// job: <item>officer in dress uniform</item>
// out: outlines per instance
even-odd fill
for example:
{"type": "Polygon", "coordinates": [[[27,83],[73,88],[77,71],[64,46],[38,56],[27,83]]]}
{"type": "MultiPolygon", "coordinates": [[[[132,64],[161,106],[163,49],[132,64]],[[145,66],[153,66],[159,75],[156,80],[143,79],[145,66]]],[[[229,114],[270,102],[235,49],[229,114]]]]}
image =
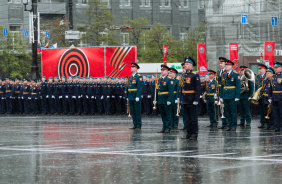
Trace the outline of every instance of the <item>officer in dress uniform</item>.
{"type": "Polygon", "coordinates": [[[24,104],[24,114],[29,114],[30,112],[29,100],[28,99],[30,95],[30,85],[29,87],[27,79],[24,79],[23,88],[22,87],[22,92],[21,92],[23,96],[22,97],[24,104]]]}
{"type": "Polygon", "coordinates": [[[55,101],[54,90],[53,77],[49,77],[47,87],[47,94],[46,98],[48,99],[49,108],[49,112],[50,114],[54,114],[55,112],[55,101]]]}
{"type": "Polygon", "coordinates": [[[67,107],[69,110],[69,114],[73,115],[75,112],[75,98],[76,96],[74,94],[74,82],[73,84],[74,77],[68,77],[67,82],[68,82],[67,87],[67,93],[65,97],[67,102],[67,107]]]}
{"type": "Polygon", "coordinates": [[[62,102],[62,113],[66,115],[68,112],[67,105],[67,101],[66,97],[67,93],[67,87],[68,85],[66,81],[66,77],[64,76],[62,76],[62,81],[60,85],[61,87],[61,97],[60,95],[62,102]]]}
{"type": "MultiPolygon", "coordinates": [[[[260,74],[256,75],[255,87],[255,91],[257,91],[260,87],[264,87],[265,85],[264,86],[264,81],[265,79],[267,66],[263,64],[259,64],[258,67],[259,65],[259,73],[260,74]]],[[[259,103],[258,107],[260,116],[260,121],[261,125],[257,127],[260,128],[265,128],[265,127],[267,124],[264,116],[263,113],[265,110],[263,108],[263,104],[262,99],[259,99],[259,103]]]]}
{"type": "Polygon", "coordinates": [[[114,95],[116,97],[115,100],[115,106],[114,110],[115,108],[114,112],[116,112],[116,114],[121,114],[122,112],[123,102],[122,104],[123,98],[122,99],[123,91],[123,86],[121,82],[121,79],[117,78],[117,80],[115,84],[114,95]]]}
{"type": "Polygon", "coordinates": [[[59,81],[59,77],[54,77],[53,92],[53,96],[55,97],[53,101],[54,105],[54,113],[57,114],[57,113],[60,114],[62,113],[62,105],[61,98],[62,100],[61,87],[61,83],[59,81]]]}
{"type": "MultiPolygon", "coordinates": [[[[270,98],[270,93],[272,88],[273,82],[273,76],[275,73],[274,69],[270,67],[268,67],[266,71],[266,77],[264,81],[265,87],[262,96],[262,100],[264,107],[263,106],[264,112],[264,117],[268,116],[267,115],[268,108],[270,103],[269,104],[270,98]]],[[[266,119],[267,125],[266,129],[269,130],[274,130],[273,117],[273,111],[271,111],[269,115],[269,119],[266,119]]]]}
{"type": "Polygon", "coordinates": [[[99,78],[98,77],[97,82],[95,85],[95,96],[96,94],[95,98],[97,103],[97,111],[98,115],[102,115],[103,113],[103,108],[104,110],[103,105],[104,107],[103,100],[103,92],[102,94],[103,85],[101,80],[103,79],[99,78]]]}
{"type": "Polygon", "coordinates": [[[232,61],[226,59],[225,64],[225,68],[226,72],[222,75],[223,80],[222,85],[222,95],[221,100],[224,104],[224,115],[226,118],[228,128],[227,131],[236,131],[237,125],[237,103],[239,102],[240,98],[241,86],[240,75],[232,70],[232,68],[234,64],[232,61]]]}
{"type": "Polygon", "coordinates": [[[176,129],[178,128],[179,120],[179,116],[176,116],[177,112],[177,106],[180,100],[179,97],[179,81],[176,77],[178,73],[178,71],[174,68],[170,68],[170,72],[169,75],[171,79],[170,83],[174,85],[173,97],[172,104],[171,113],[172,125],[172,129],[176,129]]]}
{"type": "Polygon", "coordinates": [[[131,70],[132,74],[129,78],[127,84],[127,88],[126,92],[127,96],[127,100],[129,101],[130,112],[133,120],[133,125],[135,125],[131,128],[129,129],[141,129],[142,125],[141,116],[141,94],[143,82],[142,76],[136,72],[140,68],[138,64],[134,62],[132,62],[131,65],[131,70]]]}
{"type": "MultiPolygon", "coordinates": [[[[216,74],[216,78],[218,82],[219,89],[219,93],[221,95],[217,98],[222,98],[222,87],[223,75],[226,71],[225,70],[225,62],[226,58],[222,57],[219,57],[219,59],[220,65],[219,63],[220,68],[217,72],[216,74]]],[[[222,124],[221,128],[220,126],[219,129],[223,129],[227,128],[227,124],[225,116],[224,118],[222,118],[221,117],[222,124]]],[[[220,110],[220,116],[222,117],[222,113],[220,110]]]]}
{"type": "Polygon", "coordinates": [[[198,104],[200,93],[200,82],[199,75],[195,73],[193,73],[192,69],[196,64],[194,60],[189,56],[184,59],[184,66],[186,71],[183,75],[182,78],[183,82],[183,86],[181,90],[180,89],[180,94],[182,99],[183,109],[183,113],[186,114],[187,126],[187,133],[185,137],[182,138],[184,139],[197,140],[198,134],[198,104]]]}
{"type": "Polygon", "coordinates": [[[0,114],[4,114],[4,109],[5,105],[4,100],[4,87],[2,83],[3,83],[2,79],[0,77],[0,114]]]}
{"type": "Polygon", "coordinates": [[[80,80],[82,80],[81,83],[80,92],[81,96],[82,108],[83,106],[81,113],[82,111],[84,115],[87,115],[89,112],[89,106],[88,108],[89,101],[88,103],[89,97],[87,93],[87,89],[88,85],[87,80],[89,79],[86,77],[84,77],[80,80]]]}
{"type": "Polygon", "coordinates": [[[203,98],[203,94],[205,93],[206,89],[206,84],[205,75],[201,75],[200,78],[201,89],[200,93],[199,108],[198,115],[200,115],[201,116],[206,114],[207,107],[202,98],[203,98]]]}
{"type": "Polygon", "coordinates": [[[49,110],[48,99],[46,98],[47,96],[47,87],[46,78],[44,75],[42,78],[41,91],[42,100],[41,98],[42,107],[42,112],[43,114],[47,114],[49,112],[48,108],[49,110]]]}
{"type": "MultiPolygon", "coordinates": [[[[181,105],[181,112],[183,119],[183,125],[184,125],[182,129],[183,131],[187,131],[187,117],[183,110],[182,96],[179,95],[180,99],[181,105]]],[[[183,76],[186,72],[186,70],[184,66],[184,63],[181,63],[182,69],[182,73],[179,78],[179,82],[180,81],[182,80],[183,82],[183,76]]],[[[179,90],[180,90],[179,93],[180,95],[180,91],[182,91],[182,87],[184,86],[181,87],[180,85],[179,90]]]]}
{"type": "Polygon", "coordinates": [[[15,80],[14,91],[15,89],[14,94],[15,101],[14,105],[15,109],[14,108],[15,112],[16,113],[20,113],[21,115],[22,111],[21,105],[21,99],[19,95],[20,95],[21,85],[19,82],[20,82],[18,78],[16,78],[15,80]]]}
{"type": "MultiPolygon", "coordinates": [[[[254,92],[254,84],[252,81],[248,80],[247,81],[248,87],[246,91],[243,92],[240,96],[239,106],[240,114],[240,122],[239,126],[244,126],[246,121],[246,126],[250,126],[251,122],[250,101],[249,103],[249,101],[254,92]]],[[[244,66],[240,66],[240,72],[241,78],[244,74],[244,70],[248,67],[244,66]]]]}
{"type": "Polygon", "coordinates": [[[157,86],[157,100],[153,103],[157,103],[158,104],[158,108],[162,119],[163,125],[162,130],[159,132],[157,133],[170,133],[172,126],[172,115],[171,117],[172,109],[172,104],[174,101],[174,84],[172,80],[172,83],[170,77],[168,77],[168,72],[170,68],[169,67],[165,65],[161,65],[161,75],[158,79],[157,86]]]}
{"type": "Polygon", "coordinates": [[[282,131],[282,96],[282,62],[274,62],[274,65],[275,75],[273,75],[273,83],[272,88],[270,94],[270,103],[272,103],[273,119],[275,132],[278,133],[281,131],[282,131]]]}
{"type": "Polygon", "coordinates": [[[37,82],[33,81],[32,82],[30,87],[31,91],[30,95],[31,99],[31,110],[33,114],[38,114],[38,93],[36,83],[37,82]]]}
{"type": "MultiPolygon", "coordinates": [[[[152,106],[153,107],[153,103],[155,99],[155,87],[156,77],[157,76],[153,75],[152,74],[151,79],[150,93],[151,97],[151,108],[152,106]]],[[[158,107],[156,110],[152,110],[154,109],[152,108],[150,110],[150,114],[157,115],[158,113],[158,107]]]]}
{"type": "Polygon", "coordinates": [[[6,104],[7,114],[12,114],[13,106],[13,101],[14,87],[11,83],[10,79],[8,78],[6,78],[5,93],[6,100],[6,104]]]}
{"type": "Polygon", "coordinates": [[[216,72],[212,70],[208,70],[209,74],[209,81],[207,81],[206,86],[206,91],[207,97],[206,97],[208,113],[210,121],[210,125],[206,127],[217,127],[218,123],[218,110],[217,103],[214,101],[218,101],[217,92],[218,87],[217,83],[215,79],[215,76],[216,72]]]}

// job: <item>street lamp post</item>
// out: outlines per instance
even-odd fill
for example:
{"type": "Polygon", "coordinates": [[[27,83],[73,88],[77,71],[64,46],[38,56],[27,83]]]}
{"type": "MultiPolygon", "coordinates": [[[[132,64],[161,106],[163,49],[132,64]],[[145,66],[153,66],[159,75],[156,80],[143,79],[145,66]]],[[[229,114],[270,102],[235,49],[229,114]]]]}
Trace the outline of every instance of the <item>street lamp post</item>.
{"type": "Polygon", "coordinates": [[[31,74],[31,79],[33,80],[37,80],[39,76],[38,70],[37,55],[38,36],[38,19],[37,12],[38,14],[37,7],[37,1],[39,0],[32,0],[32,6],[30,10],[29,11],[26,7],[28,4],[28,0],[24,0],[22,1],[24,6],[24,11],[28,11],[33,13],[33,18],[32,16],[34,27],[34,32],[33,37],[34,35],[34,40],[32,44],[32,57],[31,74]]]}

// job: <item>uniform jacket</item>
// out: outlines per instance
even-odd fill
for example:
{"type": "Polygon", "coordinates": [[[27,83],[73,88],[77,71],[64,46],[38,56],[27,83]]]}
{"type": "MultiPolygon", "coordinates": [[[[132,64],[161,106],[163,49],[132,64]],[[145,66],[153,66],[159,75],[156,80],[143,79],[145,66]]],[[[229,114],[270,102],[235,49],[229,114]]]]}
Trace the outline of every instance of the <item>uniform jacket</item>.
{"type": "Polygon", "coordinates": [[[192,102],[198,102],[199,100],[200,93],[201,87],[199,77],[199,75],[192,72],[192,70],[190,71],[186,71],[184,74],[183,73],[181,78],[182,82],[180,80],[179,83],[183,83],[183,87],[180,86],[180,92],[183,105],[184,104],[188,104],[190,105],[194,103],[192,102]]]}
{"type": "Polygon", "coordinates": [[[137,97],[141,100],[141,93],[143,85],[143,79],[141,75],[137,73],[136,73],[134,77],[133,76],[133,75],[130,76],[128,80],[127,88],[126,92],[128,100],[130,101],[134,101],[137,97]]]}
{"type": "Polygon", "coordinates": [[[271,97],[273,101],[282,101],[282,73],[280,72],[281,73],[274,74],[273,77],[273,81],[272,88],[270,93],[270,97],[271,97]],[[278,80],[281,80],[281,83],[279,84],[278,80]]]}
{"type": "Polygon", "coordinates": [[[174,80],[171,79],[167,76],[163,77],[165,78],[160,77],[158,80],[157,87],[157,103],[160,104],[167,104],[167,102],[174,102],[174,80]]]}
{"type": "Polygon", "coordinates": [[[226,99],[233,99],[237,98],[240,99],[241,86],[240,75],[232,70],[229,77],[227,76],[227,72],[223,74],[223,82],[221,87],[222,93],[221,98],[226,99]]]}

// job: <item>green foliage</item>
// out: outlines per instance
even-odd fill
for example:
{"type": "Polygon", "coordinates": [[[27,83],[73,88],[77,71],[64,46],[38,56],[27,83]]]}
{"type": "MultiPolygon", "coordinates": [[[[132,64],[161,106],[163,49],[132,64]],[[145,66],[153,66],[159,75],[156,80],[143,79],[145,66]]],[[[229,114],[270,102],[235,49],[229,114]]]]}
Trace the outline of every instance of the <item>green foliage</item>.
{"type": "MultiPolygon", "coordinates": [[[[13,79],[17,77],[22,78],[29,77],[31,68],[31,54],[26,52],[25,46],[22,40],[21,39],[19,34],[15,33],[13,35],[13,33],[9,31],[8,37],[4,37],[3,34],[0,34],[0,48],[1,46],[0,56],[1,60],[0,61],[0,77],[3,78],[8,77],[13,78],[13,79]]],[[[3,32],[4,27],[0,27],[0,32],[3,32]]]]}
{"type": "Polygon", "coordinates": [[[107,4],[106,4],[100,0],[89,0],[88,6],[89,5],[88,9],[86,11],[86,15],[89,19],[89,24],[87,24],[86,35],[85,39],[86,39],[88,43],[94,46],[98,46],[102,44],[105,45],[111,45],[116,44],[116,42],[113,35],[115,33],[108,30],[112,27],[112,20],[114,17],[111,13],[111,12],[108,8],[107,4]],[[103,34],[100,33],[105,33],[103,34]]]}

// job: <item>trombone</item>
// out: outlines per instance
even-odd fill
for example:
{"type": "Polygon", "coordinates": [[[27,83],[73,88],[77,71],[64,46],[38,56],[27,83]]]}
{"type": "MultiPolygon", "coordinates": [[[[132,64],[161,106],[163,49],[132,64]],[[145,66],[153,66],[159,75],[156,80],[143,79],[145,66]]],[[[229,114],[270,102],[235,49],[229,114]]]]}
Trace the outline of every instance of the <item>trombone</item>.
{"type": "MultiPolygon", "coordinates": [[[[180,97],[177,104],[177,114],[174,116],[179,116],[181,110],[180,99],[180,97]]],[[[184,82],[184,80],[183,82],[182,75],[183,75],[182,73],[179,79],[179,88],[180,86],[182,90],[184,82]]]]}

